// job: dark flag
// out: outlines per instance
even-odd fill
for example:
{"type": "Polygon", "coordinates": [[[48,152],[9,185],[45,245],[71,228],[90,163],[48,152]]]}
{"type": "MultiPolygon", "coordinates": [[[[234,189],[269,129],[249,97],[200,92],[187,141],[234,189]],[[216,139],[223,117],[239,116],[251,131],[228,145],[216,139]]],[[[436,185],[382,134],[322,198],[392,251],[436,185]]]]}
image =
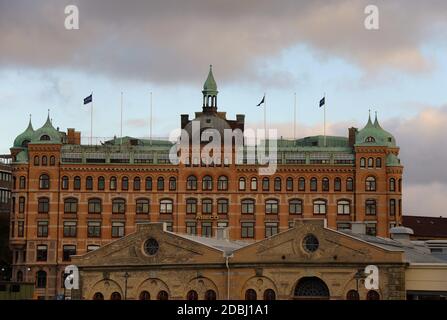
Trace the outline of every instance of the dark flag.
{"type": "Polygon", "coordinates": [[[84,105],[85,105],[92,102],[92,94],[88,96],[89,97],[84,98],[84,105]]]}
{"type": "Polygon", "coordinates": [[[259,106],[264,103],[265,103],[265,94],[262,99],[257,105],[258,106],[259,106]]]}
{"type": "Polygon", "coordinates": [[[321,107],[325,105],[325,97],[324,97],[320,100],[319,105],[319,107],[321,107]]]}

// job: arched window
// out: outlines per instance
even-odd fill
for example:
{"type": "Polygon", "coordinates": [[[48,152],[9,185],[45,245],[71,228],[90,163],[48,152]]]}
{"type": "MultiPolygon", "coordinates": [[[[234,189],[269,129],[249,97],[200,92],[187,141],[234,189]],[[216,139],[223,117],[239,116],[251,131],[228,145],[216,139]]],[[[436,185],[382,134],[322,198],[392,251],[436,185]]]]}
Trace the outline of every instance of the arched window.
{"type": "Polygon", "coordinates": [[[350,213],[350,201],[346,200],[339,200],[337,203],[337,214],[342,215],[349,215],[350,213]]]}
{"type": "Polygon", "coordinates": [[[126,203],[125,199],[119,198],[117,198],[112,200],[112,213],[115,214],[124,214],[126,211],[126,203]]]}
{"type": "Polygon", "coordinates": [[[315,192],[316,190],[317,192],[318,187],[317,180],[314,176],[314,178],[311,178],[310,186],[310,190],[315,192]]]}
{"type": "Polygon", "coordinates": [[[191,198],[190,198],[186,200],[186,213],[189,214],[196,214],[197,212],[197,199],[191,198]]]}
{"type": "Polygon", "coordinates": [[[268,214],[278,214],[279,208],[279,201],[275,199],[268,199],[270,200],[266,200],[265,205],[265,213],[268,214]]]}
{"type": "Polygon", "coordinates": [[[348,178],[346,181],[346,191],[354,191],[354,182],[353,178],[348,178]]]}
{"type": "Polygon", "coordinates": [[[164,179],[163,177],[159,177],[157,180],[157,190],[159,191],[163,191],[164,189],[164,179]]]}
{"type": "Polygon", "coordinates": [[[148,214],[150,206],[148,205],[150,204],[149,199],[141,198],[143,199],[137,199],[136,202],[136,213],[139,214],[148,214]]]}
{"type": "Polygon", "coordinates": [[[376,158],[376,168],[381,168],[382,166],[382,158],[376,158]]]}
{"type": "Polygon", "coordinates": [[[302,214],[302,200],[300,199],[293,199],[289,201],[289,214],[302,214]]]}
{"type": "Polygon", "coordinates": [[[42,159],[42,164],[43,166],[47,166],[48,164],[48,160],[47,156],[43,156],[42,159]]]}
{"type": "Polygon", "coordinates": [[[40,160],[39,156],[35,155],[37,156],[34,156],[34,165],[37,166],[39,165],[40,160]]]}
{"type": "Polygon", "coordinates": [[[62,178],[61,189],[66,190],[69,188],[69,178],[67,176],[63,176],[62,178]]]}
{"type": "Polygon", "coordinates": [[[340,178],[338,177],[337,176],[334,180],[334,191],[338,192],[341,191],[342,187],[341,188],[342,183],[340,178]]]}
{"type": "Polygon", "coordinates": [[[395,192],[396,188],[396,182],[394,178],[391,178],[389,181],[389,191],[391,192],[395,192]]]}
{"type": "Polygon", "coordinates": [[[162,199],[164,200],[160,200],[160,214],[172,214],[173,212],[173,201],[170,199],[162,199]]]}
{"type": "Polygon", "coordinates": [[[256,300],[257,300],[257,294],[255,290],[253,289],[247,289],[245,293],[245,300],[251,300],[249,301],[256,300]]]}
{"type": "Polygon", "coordinates": [[[250,188],[252,191],[256,191],[258,187],[257,186],[257,178],[253,177],[252,179],[251,177],[251,184],[250,188]]]}
{"type": "Polygon", "coordinates": [[[322,280],[316,277],[305,277],[300,279],[295,288],[294,293],[295,298],[302,299],[329,299],[330,296],[328,287],[322,280]]]}
{"type": "Polygon", "coordinates": [[[376,181],[375,177],[370,176],[366,178],[365,183],[365,191],[376,191],[376,181]]]}
{"type": "Polygon", "coordinates": [[[175,191],[176,189],[176,178],[174,177],[170,177],[169,180],[169,190],[171,191],[175,191]]]}
{"type": "Polygon", "coordinates": [[[208,176],[208,175],[204,177],[202,181],[202,190],[209,191],[213,189],[213,182],[211,176],[208,176]]]}
{"type": "Polygon", "coordinates": [[[48,213],[49,211],[49,198],[43,197],[38,199],[38,213],[48,213]]]}
{"type": "Polygon", "coordinates": [[[189,175],[187,179],[186,189],[189,190],[197,190],[197,178],[193,175],[189,175]]]}
{"type": "Polygon", "coordinates": [[[380,296],[378,292],[374,290],[369,290],[366,297],[367,300],[380,300],[380,296]]]}
{"type": "Polygon", "coordinates": [[[78,200],[75,198],[66,198],[64,201],[64,213],[77,213],[78,204],[78,200]]]}
{"type": "Polygon", "coordinates": [[[142,291],[139,296],[139,300],[150,300],[150,293],[147,291],[142,291]]]}
{"type": "Polygon", "coordinates": [[[325,177],[325,178],[322,179],[322,191],[328,192],[330,187],[329,184],[329,179],[325,177]]]}
{"type": "Polygon", "coordinates": [[[218,179],[218,190],[220,191],[224,191],[228,190],[228,178],[225,176],[220,176],[218,179]]]}
{"type": "Polygon", "coordinates": [[[244,214],[254,214],[255,208],[255,201],[252,199],[245,199],[241,201],[241,213],[244,214]]]}
{"type": "Polygon", "coordinates": [[[47,282],[47,274],[45,271],[41,270],[36,273],[36,288],[46,288],[47,282]]]}
{"type": "Polygon", "coordinates": [[[274,290],[272,289],[266,289],[264,292],[264,300],[276,300],[276,295],[274,290]]]}
{"type": "Polygon", "coordinates": [[[205,296],[204,299],[207,300],[211,300],[213,301],[217,299],[217,295],[215,291],[210,289],[205,292],[205,296]]]}
{"type": "Polygon", "coordinates": [[[55,158],[56,157],[52,156],[50,158],[50,166],[54,166],[55,164],[55,158]]]}
{"type": "Polygon", "coordinates": [[[375,138],[371,136],[368,136],[365,140],[366,143],[374,143],[375,142],[375,138]]]}
{"type": "Polygon", "coordinates": [[[126,191],[129,189],[129,181],[128,177],[122,177],[121,184],[121,190],[126,191]]]}
{"type": "Polygon", "coordinates": [[[40,141],[50,141],[51,139],[49,135],[43,135],[40,137],[40,141]]]}
{"type": "Polygon", "coordinates": [[[42,174],[39,179],[39,189],[49,189],[50,187],[50,179],[48,175],[46,174],[42,174]]]}
{"type": "Polygon", "coordinates": [[[133,181],[133,187],[134,191],[140,191],[141,187],[141,179],[139,177],[135,177],[133,181]]]}
{"type": "Polygon", "coordinates": [[[372,199],[367,199],[365,202],[365,211],[366,215],[376,215],[377,211],[377,205],[376,200],[372,199]]]}
{"type": "Polygon", "coordinates": [[[360,161],[360,168],[365,168],[366,166],[366,159],[365,158],[361,158],[360,161]]]}
{"type": "Polygon", "coordinates": [[[23,282],[23,272],[19,270],[16,275],[16,281],[19,282],[23,282]]]}
{"type": "Polygon", "coordinates": [[[25,189],[26,187],[26,178],[23,176],[22,175],[19,179],[19,188],[21,189],[25,189]]]}
{"type": "Polygon", "coordinates": [[[212,209],[213,203],[212,199],[202,199],[202,213],[205,214],[210,214],[212,213],[212,209]]]}
{"type": "Polygon", "coordinates": [[[110,190],[116,190],[117,188],[117,178],[114,176],[110,178],[109,187],[110,190]]]}
{"type": "Polygon", "coordinates": [[[100,292],[96,292],[93,296],[93,300],[104,300],[104,295],[100,292]]]}
{"type": "Polygon", "coordinates": [[[265,191],[269,191],[269,178],[265,177],[262,180],[262,190],[265,191]]]}
{"type": "Polygon", "coordinates": [[[121,300],[121,294],[118,292],[113,292],[111,295],[110,300],[121,300]]]}
{"type": "Polygon", "coordinates": [[[105,188],[105,178],[103,176],[99,176],[101,177],[98,177],[98,190],[104,190],[105,188]]]}
{"type": "Polygon", "coordinates": [[[241,191],[245,191],[246,189],[246,179],[244,177],[240,177],[242,178],[239,178],[239,190],[241,191]]]}
{"type": "Polygon", "coordinates": [[[349,300],[360,300],[360,297],[358,291],[354,290],[350,290],[347,292],[346,299],[349,300]]]}
{"type": "Polygon", "coordinates": [[[152,178],[150,177],[146,177],[145,182],[145,190],[147,191],[151,191],[152,189],[152,178]]]}
{"type": "Polygon", "coordinates": [[[97,198],[93,198],[88,200],[88,213],[91,214],[100,214],[102,211],[102,203],[101,199],[97,198]]]}
{"type": "Polygon", "coordinates": [[[217,204],[218,209],[217,212],[219,214],[226,214],[228,213],[228,209],[229,205],[228,199],[218,199],[217,204]]]}
{"type": "Polygon", "coordinates": [[[196,291],[194,290],[190,290],[187,294],[187,295],[186,299],[189,300],[198,300],[198,295],[196,291]]]}
{"type": "Polygon", "coordinates": [[[305,191],[305,189],[306,183],[305,178],[301,177],[300,179],[299,177],[298,184],[298,191],[305,191]]]}
{"type": "Polygon", "coordinates": [[[322,199],[318,200],[314,200],[313,205],[313,213],[317,215],[325,215],[327,212],[327,205],[325,200],[321,200],[322,199]]]}
{"type": "Polygon", "coordinates": [[[286,181],[286,190],[289,191],[293,191],[293,178],[289,177],[288,177],[286,181]]]}
{"type": "Polygon", "coordinates": [[[74,189],[76,190],[80,190],[81,188],[81,178],[78,176],[77,175],[74,179],[74,189]]]}
{"type": "Polygon", "coordinates": [[[374,159],[372,158],[368,158],[368,168],[373,168],[374,166],[374,159]]]}
{"type": "Polygon", "coordinates": [[[169,298],[169,296],[167,292],[163,290],[162,290],[158,293],[157,298],[159,300],[168,300],[169,298]]]}
{"type": "Polygon", "coordinates": [[[93,190],[93,178],[90,176],[89,175],[86,179],[86,190],[93,190]]]}
{"type": "Polygon", "coordinates": [[[281,178],[277,177],[274,180],[274,191],[281,191],[281,178]]]}

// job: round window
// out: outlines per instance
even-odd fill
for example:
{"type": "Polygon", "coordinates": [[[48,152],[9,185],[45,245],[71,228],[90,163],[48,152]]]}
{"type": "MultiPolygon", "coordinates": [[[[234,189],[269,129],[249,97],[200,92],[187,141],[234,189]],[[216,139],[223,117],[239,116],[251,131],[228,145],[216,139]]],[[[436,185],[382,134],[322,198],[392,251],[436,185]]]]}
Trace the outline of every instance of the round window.
{"type": "Polygon", "coordinates": [[[147,254],[151,256],[155,255],[158,252],[159,246],[158,242],[155,239],[151,238],[145,242],[144,249],[147,254]]]}
{"type": "Polygon", "coordinates": [[[313,234],[308,234],[310,235],[305,236],[303,240],[303,246],[306,251],[310,252],[314,252],[318,249],[319,245],[319,241],[318,240],[313,234]]]}

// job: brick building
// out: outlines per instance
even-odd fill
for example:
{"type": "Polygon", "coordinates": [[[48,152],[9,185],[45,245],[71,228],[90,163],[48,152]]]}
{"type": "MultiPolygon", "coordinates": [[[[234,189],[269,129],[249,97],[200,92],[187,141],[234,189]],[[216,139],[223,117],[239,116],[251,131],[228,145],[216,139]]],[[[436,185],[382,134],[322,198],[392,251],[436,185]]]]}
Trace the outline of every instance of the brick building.
{"type": "Polygon", "coordinates": [[[12,176],[10,163],[12,158],[8,155],[0,155],[0,281],[5,280],[9,280],[11,269],[11,256],[9,248],[10,224],[11,200],[12,176]]]}
{"type": "MultiPolygon", "coordinates": [[[[213,236],[218,227],[228,227],[230,239],[259,240],[288,229],[296,218],[325,218],[331,229],[349,229],[352,222],[365,222],[367,233],[387,237],[390,228],[401,222],[402,166],[398,158],[399,149],[393,136],[381,127],[376,117],[374,124],[370,118],[363,129],[350,128],[347,137],[316,136],[295,140],[277,139],[277,171],[271,176],[261,176],[257,170],[263,166],[244,157],[241,162],[227,161],[206,164],[200,159],[191,158],[189,163],[172,164],[168,157],[173,144],[168,141],[124,137],[111,139],[100,145],[81,145],[80,133],[71,128],[64,132],[54,128],[49,116],[46,123],[36,131],[30,123],[27,129],[15,139],[11,152],[12,158],[13,186],[10,247],[13,253],[14,280],[36,281],[36,296],[49,298],[63,293],[64,266],[70,263],[70,256],[88,252],[135,231],[137,222],[166,222],[167,229],[178,233],[213,236]]],[[[244,130],[244,115],[237,115],[235,120],[227,120],[225,112],[218,111],[216,84],[211,68],[203,89],[202,112],[197,112],[194,120],[190,120],[188,115],[181,115],[181,127],[191,134],[194,130],[194,123],[200,123],[201,128],[244,130]]]]}

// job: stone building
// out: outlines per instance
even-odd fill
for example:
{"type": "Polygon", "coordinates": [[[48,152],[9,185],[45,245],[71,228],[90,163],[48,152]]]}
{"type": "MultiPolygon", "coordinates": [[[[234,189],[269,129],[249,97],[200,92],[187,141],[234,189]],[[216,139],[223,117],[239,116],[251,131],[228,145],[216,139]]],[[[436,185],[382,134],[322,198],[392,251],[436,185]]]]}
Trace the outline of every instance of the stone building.
{"type": "MultiPolygon", "coordinates": [[[[189,163],[171,163],[169,153],[174,144],[168,141],[127,137],[113,138],[100,145],[81,145],[81,133],[71,128],[64,132],[54,127],[49,115],[46,123],[36,131],[30,123],[27,129],[16,138],[11,149],[13,184],[10,246],[13,253],[13,280],[35,281],[37,297],[52,298],[63,293],[64,267],[70,263],[70,256],[86,253],[136,231],[136,223],[151,222],[164,222],[169,230],[177,233],[213,237],[219,228],[227,227],[231,240],[260,240],[285,231],[299,218],[326,218],[328,227],[337,230],[350,229],[354,222],[366,222],[366,232],[371,235],[388,236],[390,227],[400,224],[402,213],[402,166],[398,157],[399,149],[393,136],[381,127],[376,117],[374,123],[370,118],[363,129],[350,128],[347,137],[316,136],[299,139],[276,139],[276,172],[269,176],[260,175],[259,170],[263,165],[249,158],[246,144],[242,162],[228,161],[223,154],[221,163],[207,163],[191,156],[189,163]]],[[[236,115],[236,120],[228,120],[225,112],[218,111],[217,87],[211,68],[202,92],[203,98],[202,110],[191,121],[188,115],[182,115],[180,127],[193,133],[194,123],[206,129],[233,129],[246,130],[244,115],[236,115]]]]}

